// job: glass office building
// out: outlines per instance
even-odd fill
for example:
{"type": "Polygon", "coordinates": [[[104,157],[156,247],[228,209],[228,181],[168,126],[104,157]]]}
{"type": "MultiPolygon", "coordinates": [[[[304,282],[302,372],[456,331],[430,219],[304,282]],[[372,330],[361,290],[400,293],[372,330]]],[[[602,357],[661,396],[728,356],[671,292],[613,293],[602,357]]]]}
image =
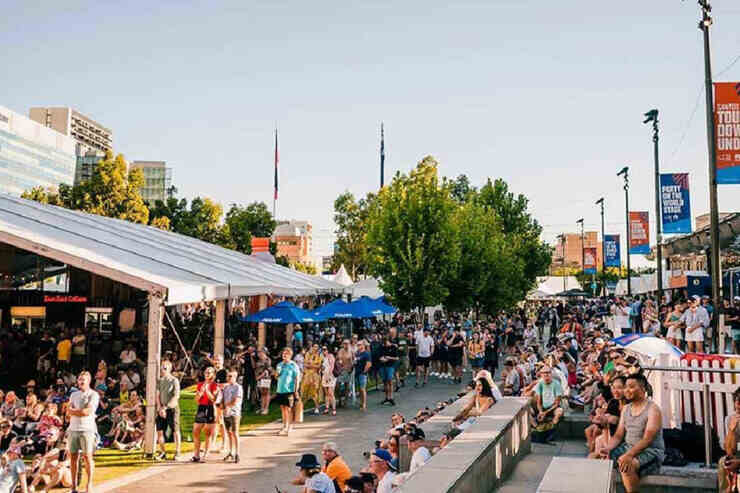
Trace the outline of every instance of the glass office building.
{"type": "Polygon", "coordinates": [[[167,167],[165,161],[133,161],[130,165],[130,169],[140,169],[144,178],[144,183],[140,190],[143,200],[151,204],[158,200],[163,201],[169,197],[169,191],[172,184],[172,169],[167,167]]]}
{"type": "Polygon", "coordinates": [[[18,195],[37,186],[57,188],[60,183],[72,185],[74,180],[76,163],[76,143],[72,138],[39,124],[24,116],[0,106],[0,193],[18,195]]]}

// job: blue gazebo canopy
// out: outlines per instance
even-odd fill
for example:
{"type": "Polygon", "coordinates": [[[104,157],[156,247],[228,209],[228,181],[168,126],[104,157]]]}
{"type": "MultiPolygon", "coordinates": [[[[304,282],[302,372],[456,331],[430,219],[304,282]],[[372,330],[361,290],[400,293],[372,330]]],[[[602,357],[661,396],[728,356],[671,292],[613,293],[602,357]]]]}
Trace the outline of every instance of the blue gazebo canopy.
{"type": "Polygon", "coordinates": [[[318,308],[314,313],[323,319],[343,318],[345,319],[354,318],[350,310],[350,304],[341,299],[337,299],[318,308]]]}
{"type": "Polygon", "coordinates": [[[398,312],[397,308],[396,308],[389,304],[385,300],[385,296],[382,296],[372,300],[379,309],[383,311],[384,314],[392,314],[398,312]]]}
{"type": "Polygon", "coordinates": [[[241,319],[241,321],[263,323],[292,324],[314,322],[320,322],[326,320],[326,317],[314,312],[304,310],[287,301],[284,301],[241,319]]]}

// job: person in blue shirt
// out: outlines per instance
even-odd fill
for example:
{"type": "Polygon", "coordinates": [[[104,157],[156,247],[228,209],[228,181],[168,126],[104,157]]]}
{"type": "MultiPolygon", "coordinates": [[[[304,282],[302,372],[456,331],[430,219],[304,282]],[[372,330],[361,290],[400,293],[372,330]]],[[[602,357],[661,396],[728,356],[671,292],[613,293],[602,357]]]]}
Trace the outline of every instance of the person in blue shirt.
{"type": "Polygon", "coordinates": [[[294,350],[298,350],[299,348],[303,347],[303,333],[300,325],[296,325],[294,328],[293,339],[293,344],[294,350]]]}
{"type": "Polygon", "coordinates": [[[299,398],[298,393],[300,377],[300,370],[297,364],[292,360],[293,352],[291,348],[287,347],[282,351],[282,361],[276,366],[277,384],[277,393],[275,400],[280,406],[281,410],[283,427],[278,435],[288,435],[292,428],[292,423],[293,407],[297,398],[299,398]]]}

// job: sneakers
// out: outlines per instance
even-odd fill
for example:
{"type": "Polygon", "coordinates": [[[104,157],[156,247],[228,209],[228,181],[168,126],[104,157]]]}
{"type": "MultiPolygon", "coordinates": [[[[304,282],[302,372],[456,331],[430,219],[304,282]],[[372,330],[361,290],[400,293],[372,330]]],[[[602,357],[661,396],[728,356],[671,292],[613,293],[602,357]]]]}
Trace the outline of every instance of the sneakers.
{"type": "Polygon", "coordinates": [[[279,436],[286,436],[288,435],[288,431],[287,428],[282,428],[278,433],[279,436]]]}
{"type": "Polygon", "coordinates": [[[395,406],[396,404],[394,400],[393,399],[389,399],[388,401],[391,406],[395,406]]]}
{"type": "Polygon", "coordinates": [[[202,462],[202,459],[198,456],[194,456],[191,458],[191,462],[196,463],[202,462]]]}
{"type": "Polygon", "coordinates": [[[163,451],[159,451],[154,454],[153,457],[156,461],[160,461],[165,460],[166,456],[166,453],[163,451]]]}
{"type": "Polygon", "coordinates": [[[234,455],[234,463],[239,463],[240,459],[238,454],[234,455]]]}
{"type": "Polygon", "coordinates": [[[223,461],[226,462],[233,459],[235,457],[230,453],[223,457],[223,461]]]}

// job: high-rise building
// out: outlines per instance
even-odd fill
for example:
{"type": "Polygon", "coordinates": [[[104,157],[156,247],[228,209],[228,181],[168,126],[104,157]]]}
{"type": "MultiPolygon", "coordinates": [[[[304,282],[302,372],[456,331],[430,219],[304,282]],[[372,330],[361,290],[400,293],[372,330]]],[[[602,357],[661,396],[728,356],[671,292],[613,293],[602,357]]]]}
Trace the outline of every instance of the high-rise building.
{"type": "Polygon", "coordinates": [[[74,139],[44,126],[22,115],[0,106],[0,192],[18,195],[34,187],[57,188],[59,184],[73,185],[76,161],[74,139]]]}
{"type": "Polygon", "coordinates": [[[85,155],[78,155],[76,159],[76,166],[74,184],[77,185],[83,182],[91,179],[96,166],[105,156],[104,152],[97,150],[86,151],[85,155]]]}
{"type": "Polygon", "coordinates": [[[298,262],[310,264],[314,264],[315,260],[313,256],[312,224],[308,221],[300,221],[292,220],[279,222],[274,232],[272,237],[277,246],[277,256],[283,256],[292,262],[298,262]]]}
{"type": "Polygon", "coordinates": [[[73,138],[79,145],[76,153],[81,156],[92,150],[108,151],[113,149],[113,134],[111,130],[90,118],[69,107],[35,107],[30,109],[29,115],[31,119],[41,124],[73,138]]]}
{"type": "Polygon", "coordinates": [[[140,190],[143,199],[151,204],[158,200],[163,201],[169,196],[170,190],[172,183],[172,172],[171,168],[166,167],[166,162],[162,161],[132,161],[129,167],[131,169],[140,169],[144,176],[144,184],[140,190]]]}

